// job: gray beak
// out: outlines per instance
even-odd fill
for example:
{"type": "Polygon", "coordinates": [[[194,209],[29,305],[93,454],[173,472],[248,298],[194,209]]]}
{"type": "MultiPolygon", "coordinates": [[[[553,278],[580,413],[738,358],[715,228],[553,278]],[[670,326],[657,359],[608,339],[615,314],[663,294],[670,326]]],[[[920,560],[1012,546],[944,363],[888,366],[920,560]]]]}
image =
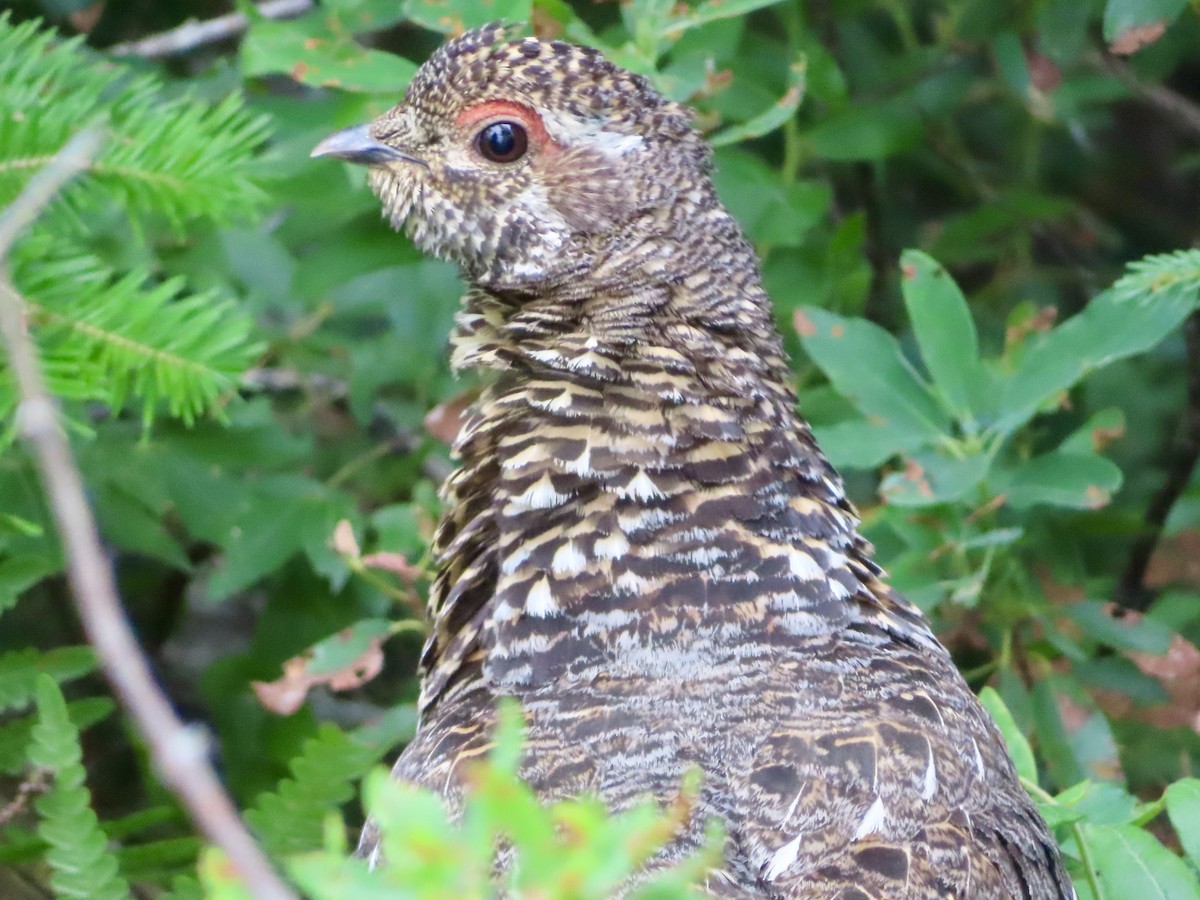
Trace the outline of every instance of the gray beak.
{"type": "Polygon", "coordinates": [[[321,141],[311,152],[310,157],[331,157],[362,165],[380,165],[392,162],[406,162],[425,165],[424,161],[397,150],[372,138],[369,132],[369,125],[364,124],[340,130],[321,141]]]}

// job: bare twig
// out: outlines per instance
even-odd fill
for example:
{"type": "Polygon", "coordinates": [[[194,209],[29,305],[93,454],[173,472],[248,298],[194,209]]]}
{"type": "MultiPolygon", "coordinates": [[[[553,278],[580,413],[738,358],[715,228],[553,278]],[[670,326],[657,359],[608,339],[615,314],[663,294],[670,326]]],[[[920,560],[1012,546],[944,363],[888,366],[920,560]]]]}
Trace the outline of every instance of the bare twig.
{"type": "MultiPolygon", "coordinates": [[[[387,455],[411,452],[421,444],[422,437],[419,433],[396,422],[394,414],[385,403],[379,402],[372,409],[371,435],[378,438],[378,442],[364,454],[351,460],[326,481],[331,486],[336,486],[352,475],[363,465],[387,455]]],[[[320,373],[302,372],[292,369],[261,367],[244,372],[241,383],[244,388],[267,393],[294,391],[323,394],[336,401],[345,402],[350,392],[348,382],[320,373]]],[[[444,458],[434,454],[427,454],[422,461],[422,472],[436,482],[443,481],[450,471],[444,458]]]]}
{"type": "Polygon", "coordinates": [[[203,835],[224,851],[254,897],[270,900],[294,900],[295,894],[282,882],[242,823],[207,758],[206,740],[200,732],[181,723],[155,682],[123,612],[86,498],[81,476],[59,422],[57,407],[45,386],[37,356],[26,326],[23,301],[11,283],[4,261],[14,241],[73,176],[87,167],[101,147],[102,132],[89,128],[72,139],[30,182],[0,218],[0,329],[21,397],[16,416],[19,432],[29,442],[60,533],[76,607],[90,641],[113,688],[149,746],[153,760],[165,784],[177,795],[203,835]]]}
{"type": "Polygon", "coordinates": [[[1163,113],[1166,119],[1177,127],[1190,133],[1193,138],[1200,138],[1200,105],[1183,95],[1162,84],[1150,84],[1142,81],[1125,62],[1109,54],[1098,52],[1094,61],[1098,67],[1112,75],[1124,84],[1134,96],[1163,113]]]}
{"type": "Polygon", "coordinates": [[[1180,438],[1168,464],[1166,478],[1149,503],[1144,520],[1143,531],[1132,545],[1127,563],[1117,582],[1115,594],[1116,603],[1127,609],[1145,611],[1155,597],[1144,583],[1146,572],[1160,540],[1168,517],[1176,502],[1188,486],[1200,458],[1200,313],[1193,313],[1186,322],[1184,330],[1187,354],[1187,399],[1182,417],[1180,438]]]}
{"type": "Polygon", "coordinates": [[[25,811],[31,799],[44,792],[48,786],[48,770],[42,769],[36,769],[23,780],[18,787],[14,798],[0,809],[0,826],[6,825],[11,822],[25,811]]]}
{"type": "MultiPolygon", "coordinates": [[[[111,54],[121,56],[138,56],[150,59],[164,58],[185,53],[198,47],[235,37],[246,31],[249,26],[249,17],[242,12],[239,11],[203,21],[191,20],[174,29],[131,42],[116,44],[107,49],[111,54]]],[[[294,17],[304,14],[314,7],[314,0],[265,0],[256,7],[258,15],[268,19],[281,19],[294,17]]]]}

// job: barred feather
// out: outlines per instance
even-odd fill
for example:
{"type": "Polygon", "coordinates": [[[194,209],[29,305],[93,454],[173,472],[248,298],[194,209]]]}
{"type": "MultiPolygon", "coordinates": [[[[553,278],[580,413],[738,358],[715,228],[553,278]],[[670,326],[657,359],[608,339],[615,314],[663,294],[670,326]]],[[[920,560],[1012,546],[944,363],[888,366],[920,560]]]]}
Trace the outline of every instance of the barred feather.
{"type": "MultiPolygon", "coordinates": [[[[688,767],[699,765],[705,777],[697,816],[654,865],[665,864],[700,845],[708,817],[722,819],[727,837],[725,864],[706,884],[714,897],[1053,898],[1073,895],[1051,837],[1022,788],[999,735],[917,609],[887,587],[835,473],[796,412],[786,363],[752,251],[708,181],[710,154],[678,106],[589,50],[531,38],[513,39],[494,26],[469,33],[442,48],[418,74],[405,101],[371,127],[373,138],[419,161],[377,164],[370,177],[388,216],[427,250],[457,261],[471,282],[453,339],[453,364],[495,371],[454,447],[462,464],[443,487],[447,511],[434,543],[440,569],[430,599],[434,630],[425,650],[421,729],[394,769],[396,777],[428,785],[458,803],[462,763],[486,751],[497,697],[519,697],[528,717],[529,741],[523,775],[546,801],[591,791],[619,810],[647,794],[668,800],[688,767]],[[471,151],[478,105],[499,100],[531,117],[531,151],[516,163],[493,165],[471,151]]],[[[372,856],[374,836],[368,828],[359,851],[372,856]]]]}

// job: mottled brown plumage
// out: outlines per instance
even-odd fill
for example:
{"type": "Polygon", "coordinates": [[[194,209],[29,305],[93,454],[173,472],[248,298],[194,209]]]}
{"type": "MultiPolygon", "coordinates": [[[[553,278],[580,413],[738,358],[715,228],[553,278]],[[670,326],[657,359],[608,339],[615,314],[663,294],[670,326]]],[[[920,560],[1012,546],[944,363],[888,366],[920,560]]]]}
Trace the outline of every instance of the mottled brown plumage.
{"type": "MultiPolygon", "coordinates": [[[[1019,783],[999,735],[918,611],[884,584],[842,485],[795,410],[785,361],[753,252],[710,185],[710,150],[691,127],[687,111],[590,50],[511,34],[493,25],[449,42],[422,67],[401,104],[368,127],[339,133],[316,151],[367,163],[387,216],[427,251],[456,261],[470,284],[453,338],[453,364],[493,373],[455,447],[462,466],[444,484],[446,512],[434,543],[439,567],[430,602],[433,631],[425,649],[420,729],[395,766],[396,777],[429,786],[457,805],[462,764],[486,751],[497,697],[518,697],[528,717],[527,779],[546,801],[593,791],[619,809],[647,795],[669,800],[689,766],[705,773],[700,803],[690,827],[653,864],[660,865],[700,844],[708,817],[721,818],[728,836],[724,863],[706,882],[713,896],[835,898],[1059,898],[1073,895],[1051,837],[1019,783]],[[492,162],[480,135],[498,122],[529,139],[513,161],[492,162]]],[[[373,854],[370,828],[360,850],[373,854]]]]}

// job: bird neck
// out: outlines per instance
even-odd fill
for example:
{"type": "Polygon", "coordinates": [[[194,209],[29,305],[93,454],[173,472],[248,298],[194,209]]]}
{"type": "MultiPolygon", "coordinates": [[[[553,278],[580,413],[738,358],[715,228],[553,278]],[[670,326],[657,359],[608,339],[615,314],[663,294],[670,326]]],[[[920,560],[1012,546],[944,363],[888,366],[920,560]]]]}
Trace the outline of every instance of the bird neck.
{"type": "Polygon", "coordinates": [[[564,675],[619,669],[692,675],[719,654],[751,654],[841,629],[855,618],[854,596],[878,576],[838,478],[795,411],[795,397],[785,381],[786,365],[749,246],[718,232],[689,268],[658,280],[644,278],[575,296],[527,296],[475,289],[468,295],[454,340],[454,363],[500,370],[455,443],[462,464],[445,485],[448,509],[435,545],[442,565],[431,598],[436,630],[427,649],[427,704],[474,654],[484,678],[505,690],[533,686],[564,675]]]}

